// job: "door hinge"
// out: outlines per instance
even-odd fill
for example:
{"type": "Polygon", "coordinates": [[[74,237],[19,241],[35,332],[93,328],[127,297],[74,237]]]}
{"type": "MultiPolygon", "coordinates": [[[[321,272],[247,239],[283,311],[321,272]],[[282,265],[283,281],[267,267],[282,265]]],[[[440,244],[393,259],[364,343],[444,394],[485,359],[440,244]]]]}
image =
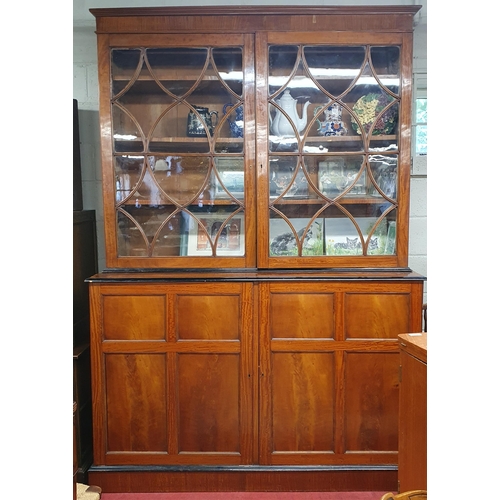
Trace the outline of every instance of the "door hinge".
{"type": "Polygon", "coordinates": [[[399,379],[399,383],[403,382],[402,381],[402,365],[399,365],[399,373],[398,377],[399,379]]]}

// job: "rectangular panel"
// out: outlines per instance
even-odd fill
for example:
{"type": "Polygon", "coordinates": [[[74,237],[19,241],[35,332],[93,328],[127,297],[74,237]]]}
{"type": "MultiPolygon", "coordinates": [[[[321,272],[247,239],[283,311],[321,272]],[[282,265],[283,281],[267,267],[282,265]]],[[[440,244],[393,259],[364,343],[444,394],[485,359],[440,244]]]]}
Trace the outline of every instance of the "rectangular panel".
{"type": "Polygon", "coordinates": [[[107,451],[148,451],[167,452],[167,422],[166,401],[167,397],[166,378],[166,358],[164,354],[113,354],[105,356],[106,384],[107,425],[107,451]]]}
{"type": "Polygon", "coordinates": [[[161,295],[133,295],[125,296],[118,295],[114,296],[102,296],[104,339],[109,340],[161,340],[165,339],[166,317],[166,303],[165,296],[161,295]]]}
{"type": "Polygon", "coordinates": [[[239,355],[203,354],[182,354],[178,356],[179,438],[179,452],[240,452],[239,404],[240,398],[239,390],[240,372],[239,355]]]}
{"type": "Polygon", "coordinates": [[[426,362],[427,354],[427,334],[413,336],[409,334],[400,336],[401,388],[400,386],[399,445],[398,477],[401,487],[401,491],[408,491],[414,489],[427,489],[427,366],[426,362]]]}
{"type": "Polygon", "coordinates": [[[346,293],[344,317],[346,339],[365,338],[385,338],[396,339],[398,335],[411,330],[411,297],[409,293],[346,293]]]}
{"type": "Polygon", "coordinates": [[[333,451],[334,443],[334,356],[330,353],[323,354],[311,353],[278,353],[272,355],[272,421],[273,451],[333,451]]]}
{"type": "Polygon", "coordinates": [[[398,451],[398,432],[399,384],[398,380],[399,360],[399,353],[346,353],[345,383],[345,445],[346,451],[398,451]]]}
{"type": "Polygon", "coordinates": [[[240,339],[240,295],[179,295],[177,298],[177,333],[179,339],[218,340],[240,339]]]}
{"type": "Polygon", "coordinates": [[[270,308],[271,338],[334,338],[334,294],[308,293],[272,293],[270,297],[270,308]]]}

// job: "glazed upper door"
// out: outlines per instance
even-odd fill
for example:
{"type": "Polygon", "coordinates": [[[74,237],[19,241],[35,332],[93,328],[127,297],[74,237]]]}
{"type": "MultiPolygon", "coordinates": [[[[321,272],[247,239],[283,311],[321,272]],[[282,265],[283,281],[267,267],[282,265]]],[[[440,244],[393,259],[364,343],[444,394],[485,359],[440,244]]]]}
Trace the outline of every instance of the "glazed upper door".
{"type": "Polygon", "coordinates": [[[253,71],[245,68],[253,68],[253,38],[246,35],[211,36],[207,35],[122,36],[100,37],[101,106],[105,201],[107,265],[111,267],[133,268],[140,267],[246,267],[255,265],[255,238],[254,185],[251,162],[255,156],[251,146],[254,133],[252,126],[254,103],[253,71]]]}
{"type": "Polygon", "coordinates": [[[410,124],[411,38],[403,34],[336,33],[269,33],[257,37],[256,46],[257,76],[258,128],[258,210],[259,232],[258,267],[407,267],[410,124]]]}

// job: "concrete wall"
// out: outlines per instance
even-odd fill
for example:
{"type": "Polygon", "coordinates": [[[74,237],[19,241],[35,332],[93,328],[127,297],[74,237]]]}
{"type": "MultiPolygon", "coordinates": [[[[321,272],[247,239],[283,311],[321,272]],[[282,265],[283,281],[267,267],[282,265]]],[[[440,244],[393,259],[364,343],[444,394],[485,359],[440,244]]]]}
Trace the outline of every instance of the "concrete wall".
{"type": "MultiPolygon", "coordinates": [[[[78,100],[82,167],[83,199],[84,209],[95,209],[97,215],[99,270],[105,269],[103,225],[102,181],[100,159],[99,123],[98,110],[98,85],[95,26],[95,19],[89,12],[89,8],[106,7],[122,7],[145,6],[138,0],[74,0],[73,9],[74,16],[73,61],[74,81],[73,79],[74,98],[78,100]]],[[[423,275],[427,275],[427,180],[426,157],[415,163],[411,183],[410,226],[410,253],[409,264],[412,269],[423,275]]],[[[427,10],[426,1],[417,3],[423,7],[415,19],[414,54],[414,63],[415,85],[425,92],[426,88],[427,60],[427,10]]],[[[178,2],[165,0],[149,0],[147,6],[204,5],[232,5],[236,3],[247,5],[254,3],[262,5],[280,5],[305,4],[304,0],[243,1],[223,0],[208,1],[204,0],[178,2]]],[[[352,5],[373,4],[368,1],[326,1],[316,1],[317,5],[352,5]]],[[[377,1],[377,4],[389,4],[412,5],[412,1],[377,1]]]]}

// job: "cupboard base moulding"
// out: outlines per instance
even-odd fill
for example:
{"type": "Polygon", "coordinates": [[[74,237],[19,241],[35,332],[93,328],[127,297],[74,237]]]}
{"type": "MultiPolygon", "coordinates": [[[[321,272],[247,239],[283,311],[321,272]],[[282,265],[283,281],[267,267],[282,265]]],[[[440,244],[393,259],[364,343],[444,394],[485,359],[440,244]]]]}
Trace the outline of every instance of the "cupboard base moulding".
{"type": "Polygon", "coordinates": [[[119,493],[182,492],[209,491],[213,492],[232,491],[266,491],[270,492],[303,491],[397,491],[397,465],[380,466],[294,467],[264,467],[260,466],[183,468],[179,467],[151,466],[92,466],[89,471],[89,480],[91,484],[99,486],[107,493],[115,492],[119,493]]]}

